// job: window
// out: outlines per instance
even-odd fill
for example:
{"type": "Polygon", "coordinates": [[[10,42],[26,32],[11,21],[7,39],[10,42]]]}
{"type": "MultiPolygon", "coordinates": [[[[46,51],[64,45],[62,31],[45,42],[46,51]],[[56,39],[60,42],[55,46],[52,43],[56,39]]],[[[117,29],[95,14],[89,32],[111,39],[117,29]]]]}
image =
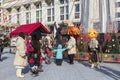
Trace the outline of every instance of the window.
{"type": "Polygon", "coordinates": [[[68,20],[69,18],[69,8],[68,4],[64,4],[66,5],[61,5],[60,10],[60,20],[68,20]]]}
{"type": "Polygon", "coordinates": [[[0,14],[0,23],[1,21],[1,12],[0,14]]]}
{"type": "Polygon", "coordinates": [[[120,12],[116,13],[116,18],[119,18],[120,17],[120,13],[118,13],[120,12]]]}
{"type": "Polygon", "coordinates": [[[68,20],[69,16],[69,9],[67,8],[69,8],[67,4],[66,9],[66,20],[68,20]]]}
{"type": "Polygon", "coordinates": [[[36,22],[38,22],[42,21],[42,10],[38,11],[36,11],[36,22]]]}
{"type": "Polygon", "coordinates": [[[30,12],[26,12],[26,22],[27,24],[31,23],[31,17],[30,19],[31,15],[30,12]]]}
{"type": "Polygon", "coordinates": [[[9,15],[9,22],[11,22],[11,15],[9,15]]]}
{"type": "Polygon", "coordinates": [[[68,20],[69,18],[69,13],[68,4],[67,6],[63,7],[65,6],[61,7],[60,8],[60,20],[68,20]]]}
{"type": "Polygon", "coordinates": [[[17,12],[16,16],[17,14],[17,22],[19,25],[20,19],[20,13],[21,15],[20,11],[20,7],[16,7],[17,12]]]}
{"type": "Polygon", "coordinates": [[[54,8],[52,8],[52,21],[54,21],[54,8]]]}
{"type": "Polygon", "coordinates": [[[31,10],[30,12],[31,8],[30,4],[26,4],[24,5],[26,9],[26,24],[32,23],[31,22],[31,10]]]}
{"type": "Polygon", "coordinates": [[[18,12],[17,17],[17,22],[19,25],[20,19],[20,14],[18,12]]]}
{"type": "Polygon", "coordinates": [[[47,18],[48,21],[51,21],[51,9],[48,9],[47,12],[48,17],[47,18]]]}
{"type": "Polygon", "coordinates": [[[81,18],[80,17],[80,4],[78,3],[76,4],[75,5],[75,19],[81,18]]]}
{"type": "Polygon", "coordinates": [[[120,21],[118,21],[117,24],[118,27],[118,31],[120,31],[120,21]]]}
{"type": "Polygon", "coordinates": [[[116,2],[116,7],[120,7],[120,2],[116,2]]]}
{"type": "Polygon", "coordinates": [[[48,8],[47,11],[47,20],[48,22],[53,21],[54,21],[54,7],[52,6],[48,8]]]}
{"type": "Polygon", "coordinates": [[[70,3],[69,2],[68,0],[60,0],[60,4],[70,3]]]}
{"type": "Polygon", "coordinates": [[[40,3],[36,5],[36,22],[38,22],[42,21],[42,8],[41,3],[40,3]]]}

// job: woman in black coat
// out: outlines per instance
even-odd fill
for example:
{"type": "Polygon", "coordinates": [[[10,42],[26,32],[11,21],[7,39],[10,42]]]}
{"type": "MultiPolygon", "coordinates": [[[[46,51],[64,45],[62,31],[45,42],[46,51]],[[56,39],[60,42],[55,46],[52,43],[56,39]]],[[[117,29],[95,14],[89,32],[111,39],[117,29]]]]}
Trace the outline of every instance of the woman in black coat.
{"type": "Polygon", "coordinates": [[[34,59],[34,63],[30,63],[30,66],[33,74],[38,74],[39,70],[41,72],[43,72],[40,62],[40,58],[41,54],[40,50],[41,46],[39,45],[41,45],[37,36],[38,35],[33,35],[31,41],[31,45],[34,49],[34,50],[30,55],[32,56],[30,57],[34,59]],[[34,68],[36,65],[37,69],[35,71],[34,68]]]}

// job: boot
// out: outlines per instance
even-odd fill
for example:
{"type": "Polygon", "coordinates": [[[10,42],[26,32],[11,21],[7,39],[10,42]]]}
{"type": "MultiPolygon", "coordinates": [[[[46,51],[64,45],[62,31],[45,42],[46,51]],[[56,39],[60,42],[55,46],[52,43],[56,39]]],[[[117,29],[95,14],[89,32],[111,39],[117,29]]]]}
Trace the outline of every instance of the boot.
{"type": "Polygon", "coordinates": [[[0,61],[2,61],[1,54],[0,52],[0,61]]]}
{"type": "Polygon", "coordinates": [[[1,61],[2,61],[1,57],[0,60],[1,61]]]}
{"type": "Polygon", "coordinates": [[[41,64],[38,68],[39,73],[40,72],[43,72],[42,66],[41,64]]]}
{"type": "Polygon", "coordinates": [[[22,69],[17,69],[16,72],[17,77],[22,78],[25,76],[23,75],[22,74],[22,69]]]}
{"type": "Polygon", "coordinates": [[[50,64],[51,63],[50,60],[46,59],[48,60],[45,60],[46,65],[47,64],[50,64]]]}
{"type": "Polygon", "coordinates": [[[101,68],[100,65],[100,63],[99,62],[95,63],[98,64],[96,66],[99,70],[101,68]]]}
{"type": "Polygon", "coordinates": [[[92,63],[91,68],[94,68],[95,64],[94,66],[94,63],[92,63]]]}
{"type": "Polygon", "coordinates": [[[98,62],[94,63],[94,67],[97,68],[97,63],[98,62]]]}

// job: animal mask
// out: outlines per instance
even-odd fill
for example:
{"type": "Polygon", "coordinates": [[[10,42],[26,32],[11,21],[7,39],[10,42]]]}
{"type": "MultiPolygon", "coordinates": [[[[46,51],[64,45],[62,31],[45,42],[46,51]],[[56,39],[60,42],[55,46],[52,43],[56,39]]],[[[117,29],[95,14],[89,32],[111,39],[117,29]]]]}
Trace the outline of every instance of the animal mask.
{"type": "Polygon", "coordinates": [[[95,30],[93,29],[88,32],[88,36],[91,38],[97,38],[98,34],[99,33],[95,30]]]}

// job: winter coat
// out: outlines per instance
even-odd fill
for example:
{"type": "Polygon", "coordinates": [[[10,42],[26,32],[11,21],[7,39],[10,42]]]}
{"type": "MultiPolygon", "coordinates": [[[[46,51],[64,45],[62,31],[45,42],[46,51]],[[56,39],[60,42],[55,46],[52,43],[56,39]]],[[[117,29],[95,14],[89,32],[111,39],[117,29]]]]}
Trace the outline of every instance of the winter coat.
{"type": "Polygon", "coordinates": [[[66,47],[68,50],[68,55],[71,54],[76,54],[76,41],[74,37],[70,37],[69,41],[66,43],[66,47]]]}
{"type": "Polygon", "coordinates": [[[66,49],[61,47],[63,46],[59,44],[56,50],[55,48],[53,51],[56,52],[56,59],[63,59],[63,54],[62,56],[64,50],[65,52],[66,49]]]}
{"type": "Polygon", "coordinates": [[[31,63],[39,63],[40,61],[41,54],[40,49],[40,42],[37,40],[32,40],[31,43],[31,50],[33,47],[33,51],[27,50],[31,52],[28,53],[28,62],[31,63]]]}
{"type": "Polygon", "coordinates": [[[31,48],[30,40],[27,40],[26,45],[26,49],[27,47],[26,52],[27,54],[29,51],[30,46],[31,48]]]}
{"type": "Polygon", "coordinates": [[[25,41],[22,37],[18,37],[17,41],[16,42],[16,52],[14,61],[14,65],[18,66],[22,66],[23,67],[27,65],[26,63],[27,63],[26,49],[26,46],[25,41]]]}
{"type": "Polygon", "coordinates": [[[98,48],[98,40],[94,38],[91,39],[89,44],[90,48],[98,48]]]}
{"type": "Polygon", "coordinates": [[[94,51],[98,50],[98,46],[99,44],[97,39],[96,38],[92,38],[90,41],[89,45],[90,51],[94,51]]]}
{"type": "Polygon", "coordinates": [[[47,35],[44,40],[45,42],[46,47],[50,47],[48,48],[52,49],[52,44],[51,46],[52,41],[51,37],[47,35]]]}

